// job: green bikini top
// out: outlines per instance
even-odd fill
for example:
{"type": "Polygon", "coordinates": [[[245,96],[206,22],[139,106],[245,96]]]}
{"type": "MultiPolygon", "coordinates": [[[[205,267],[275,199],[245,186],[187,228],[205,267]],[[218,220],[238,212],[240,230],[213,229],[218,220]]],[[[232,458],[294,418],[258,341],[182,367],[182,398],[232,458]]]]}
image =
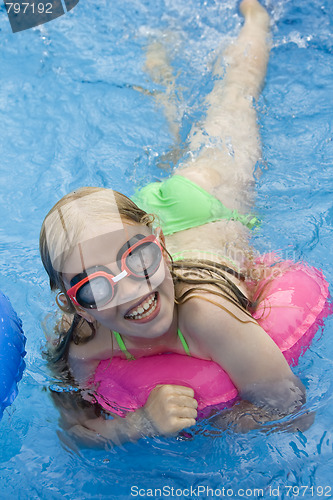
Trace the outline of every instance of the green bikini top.
{"type": "MultiPolygon", "coordinates": [[[[128,360],[135,360],[134,355],[130,354],[126,347],[126,346],[122,337],[118,332],[113,331],[115,337],[117,342],[120,349],[125,355],[128,360]]],[[[178,329],[178,336],[181,342],[185,352],[187,355],[191,356],[189,348],[187,343],[180,329],[178,329]]]]}

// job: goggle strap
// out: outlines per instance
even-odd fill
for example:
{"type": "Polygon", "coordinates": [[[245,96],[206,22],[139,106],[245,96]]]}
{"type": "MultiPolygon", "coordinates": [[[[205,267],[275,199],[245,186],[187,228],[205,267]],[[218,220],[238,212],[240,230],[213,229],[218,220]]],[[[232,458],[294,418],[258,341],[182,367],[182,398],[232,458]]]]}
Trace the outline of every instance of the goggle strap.
{"type": "Polygon", "coordinates": [[[113,277],[112,276],[112,281],[115,283],[119,281],[128,275],[128,272],[125,270],[122,271],[122,272],[117,275],[113,277]]]}

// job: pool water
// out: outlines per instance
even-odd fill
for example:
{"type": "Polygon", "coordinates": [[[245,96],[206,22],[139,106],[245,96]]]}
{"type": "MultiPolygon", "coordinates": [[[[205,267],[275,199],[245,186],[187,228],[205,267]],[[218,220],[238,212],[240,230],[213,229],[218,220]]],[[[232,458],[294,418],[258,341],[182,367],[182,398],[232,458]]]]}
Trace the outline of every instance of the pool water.
{"type": "MultiPolygon", "coordinates": [[[[151,497],[154,489],[164,489],[164,497],[197,498],[199,490],[202,498],[227,495],[272,498],[327,498],[333,496],[333,408],[332,365],[333,361],[332,318],[328,318],[294,371],[307,387],[307,407],[316,413],[315,423],[304,433],[252,431],[245,435],[214,431],[208,421],[202,421],[188,437],[144,439],[107,451],[75,448],[58,427],[58,413],[47,392],[51,381],[42,355],[45,339],[41,324],[46,316],[56,309],[38,254],[38,236],[43,217],[61,196],[81,185],[111,186],[130,195],[135,187],[169,175],[168,153],[174,152],[174,141],[162,112],[148,93],[163,90],[151,82],[143,71],[144,50],[149,40],[161,37],[172,40],[171,53],[180,90],[176,97],[182,147],[192,121],[201,117],[204,97],[212,85],[209,69],[221,39],[228,40],[238,33],[241,21],[235,0],[133,0],[98,1],[82,0],[71,12],[49,23],[34,29],[12,35],[3,3],[0,7],[0,118],[1,122],[0,259],[0,289],[6,293],[23,321],[27,342],[26,370],[19,386],[19,396],[5,412],[0,425],[0,494],[3,499],[119,499],[151,497]]],[[[283,256],[304,260],[324,270],[327,280],[332,284],[333,210],[333,82],[332,53],[333,5],[331,0],[279,0],[268,2],[274,7],[273,44],[266,85],[257,106],[263,145],[263,157],[257,170],[258,211],[263,220],[261,231],[254,238],[255,247],[264,253],[279,248],[283,256]]]]}

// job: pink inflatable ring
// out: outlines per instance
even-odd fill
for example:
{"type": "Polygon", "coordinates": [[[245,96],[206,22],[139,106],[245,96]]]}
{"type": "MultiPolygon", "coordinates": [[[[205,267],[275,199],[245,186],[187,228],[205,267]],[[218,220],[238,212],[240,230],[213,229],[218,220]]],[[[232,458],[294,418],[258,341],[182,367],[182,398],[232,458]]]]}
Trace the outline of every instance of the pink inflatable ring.
{"type": "MultiPolygon", "coordinates": [[[[174,384],[192,387],[198,402],[199,417],[208,415],[213,406],[221,408],[229,405],[237,396],[238,392],[227,373],[215,362],[173,353],[144,357],[134,360],[128,360],[118,357],[101,361],[98,366],[91,384],[96,401],[107,411],[124,417],[127,412],[143,407],[152,389],[159,384],[174,384]]],[[[296,264],[290,261],[284,261],[271,268],[278,271],[278,276],[274,278],[270,277],[263,280],[257,289],[255,299],[263,292],[263,297],[258,308],[253,316],[279,347],[290,365],[296,365],[301,354],[309,345],[323,319],[329,313],[328,296],[329,298],[328,285],[321,271],[303,264],[296,264]]],[[[275,264],[277,260],[274,255],[268,254],[259,258],[256,262],[269,266],[275,264]]]]}

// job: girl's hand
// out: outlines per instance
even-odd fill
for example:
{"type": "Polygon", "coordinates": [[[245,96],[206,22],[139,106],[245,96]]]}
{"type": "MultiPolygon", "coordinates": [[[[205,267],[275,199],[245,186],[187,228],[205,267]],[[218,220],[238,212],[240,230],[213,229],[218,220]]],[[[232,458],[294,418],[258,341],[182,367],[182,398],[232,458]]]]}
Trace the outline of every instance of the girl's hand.
{"type": "Polygon", "coordinates": [[[194,390],[188,387],[175,385],[157,385],[151,392],[143,409],[146,416],[159,434],[164,435],[171,435],[176,433],[185,428],[195,425],[196,421],[198,404],[194,397],[194,390]]]}

